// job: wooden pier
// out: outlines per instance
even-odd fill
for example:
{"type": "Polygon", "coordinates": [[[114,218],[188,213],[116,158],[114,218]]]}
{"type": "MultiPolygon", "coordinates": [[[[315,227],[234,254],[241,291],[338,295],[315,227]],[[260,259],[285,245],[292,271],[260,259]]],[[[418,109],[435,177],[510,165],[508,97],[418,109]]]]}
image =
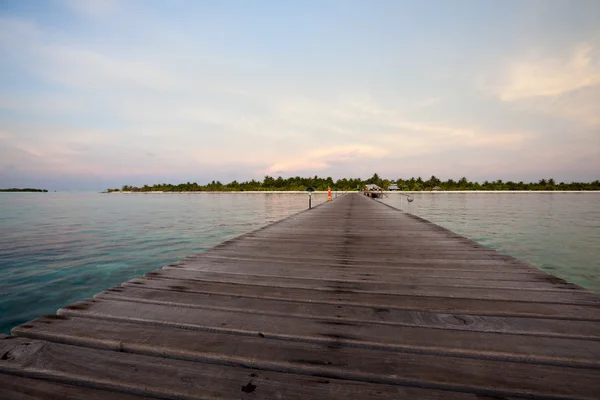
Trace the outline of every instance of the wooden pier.
{"type": "Polygon", "coordinates": [[[0,399],[134,399],[149,398],[178,399],[502,399],[600,399],[600,296],[554,277],[415,216],[409,215],[359,194],[349,194],[240,237],[79,302],[12,329],[12,336],[0,336],[0,399]]]}

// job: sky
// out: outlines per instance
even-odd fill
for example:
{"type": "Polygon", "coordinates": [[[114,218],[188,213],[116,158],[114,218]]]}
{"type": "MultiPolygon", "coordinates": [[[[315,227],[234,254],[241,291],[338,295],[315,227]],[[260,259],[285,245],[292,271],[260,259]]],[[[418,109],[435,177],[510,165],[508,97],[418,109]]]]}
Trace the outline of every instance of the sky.
{"type": "Polygon", "coordinates": [[[392,179],[418,176],[448,179],[536,181],[544,177],[564,181],[589,181],[600,179],[600,1],[517,0],[491,1],[322,0],[318,1],[44,0],[0,0],[0,187],[40,187],[50,189],[99,189],[142,184],[247,180],[273,176],[371,177],[374,173],[392,179]]]}

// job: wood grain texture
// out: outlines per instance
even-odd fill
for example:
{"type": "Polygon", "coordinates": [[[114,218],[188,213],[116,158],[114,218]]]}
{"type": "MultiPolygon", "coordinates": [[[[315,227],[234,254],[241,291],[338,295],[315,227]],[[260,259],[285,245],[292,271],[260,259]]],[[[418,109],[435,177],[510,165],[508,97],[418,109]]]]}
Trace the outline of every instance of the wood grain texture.
{"type": "MultiPolygon", "coordinates": [[[[489,300],[500,300],[518,302],[572,304],[570,305],[589,305],[600,306],[600,300],[597,295],[586,291],[549,292],[543,291],[536,292],[513,289],[503,289],[468,287],[450,287],[436,286],[426,287],[415,285],[385,291],[365,290],[356,284],[332,283],[324,283],[319,287],[308,287],[292,283],[286,286],[270,286],[268,280],[251,284],[214,281],[208,281],[167,279],[164,283],[175,288],[183,287],[190,291],[194,291],[206,293],[224,293],[243,296],[261,293],[267,296],[273,296],[280,295],[293,298],[294,294],[309,293],[316,300],[323,298],[356,299],[363,301],[368,301],[372,298],[378,298],[386,296],[391,299],[401,296],[436,297],[456,299],[489,300]]],[[[136,278],[124,283],[122,285],[145,287],[156,285],[156,281],[161,280],[150,277],[146,277],[151,279],[136,278]]]]}
{"type": "Polygon", "coordinates": [[[295,276],[291,277],[280,276],[272,274],[257,274],[249,272],[243,273],[232,273],[208,271],[186,268],[174,268],[170,267],[148,273],[144,276],[167,279],[196,280],[201,281],[264,285],[265,281],[271,285],[282,287],[290,287],[314,289],[328,289],[336,285],[344,285],[349,289],[385,293],[406,291],[415,286],[426,288],[430,286],[503,289],[516,289],[521,290],[561,292],[574,290],[566,285],[559,287],[555,284],[539,279],[529,282],[522,280],[512,281],[504,280],[460,279],[436,277],[432,278],[425,278],[405,276],[397,282],[388,281],[385,276],[380,276],[379,280],[372,279],[374,274],[367,276],[363,275],[351,276],[327,276],[326,270],[318,277],[295,276]]]}
{"type": "Polygon", "coordinates": [[[46,380],[27,378],[16,375],[12,375],[0,373],[0,398],[3,400],[101,400],[105,399],[124,400],[142,400],[149,399],[151,397],[130,395],[118,392],[93,389],[88,387],[76,386],[46,380]]]}
{"type": "MultiPolygon", "coordinates": [[[[232,399],[331,399],[350,398],[359,400],[400,398],[451,399],[478,399],[477,395],[458,393],[418,387],[418,383],[407,378],[406,385],[380,384],[347,379],[343,380],[329,377],[326,373],[320,373],[319,365],[312,367],[316,376],[277,372],[214,364],[170,359],[76,346],[72,346],[43,341],[18,338],[10,341],[0,340],[0,353],[6,355],[6,359],[0,360],[0,373],[18,374],[22,376],[54,381],[65,384],[89,387],[102,390],[166,399],[213,399],[217,398],[232,399]]],[[[493,389],[485,387],[478,390],[484,393],[496,393],[493,389]]],[[[106,399],[113,398],[109,394],[106,399]]],[[[440,387],[434,384],[429,386],[440,387]]]]}
{"type": "Polygon", "coordinates": [[[337,323],[349,325],[355,337],[360,331],[365,341],[402,340],[396,333],[396,326],[414,326],[438,329],[506,333],[536,336],[561,337],[579,339],[600,340],[600,324],[595,321],[560,320],[536,318],[480,316],[412,311],[389,313],[374,311],[384,315],[376,324],[352,315],[350,309],[346,314],[326,315],[312,315],[309,311],[298,315],[268,312],[260,310],[252,313],[248,310],[228,309],[185,308],[168,304],[154,304],[104,299],[87,299],[57,310],[59,315],[70,315],[101,319],[137,321],[148,324],[162,324],[199,330],[223,329],[221,324],[226,322],[228,329],[255,335],[269,327],[271,333],[283,336],[295,335],[305,335],[309,332],[318,331],[321,326],[337,323]]]}
{"type": "Polygon", "coordinates": [[[543,303],[527,303],[523,302],[459,299],[435,297],[373,295],[363,294],[359,297],[344,296],[341,299],[337,293],[319,293],[319,297],[309,290],[295,290],[287,295],[275,293],[265,293],[261,289],[245,295],[194,291],[186,286],[186,282],[182,282],[180,287],[167,280],[147,280],[144,285],[128,285],[111,288],[96,295],[95,298],[120,299],[130,301],[171,304],[177,306],[205,308],[220,308],[279,313],[290,315],[345,315],[349,313],[367,321],[393,321],[395,313],[405,310],[422,311],[437,313],[454,313],[481,316],[508,316],[593,321],[599,321],[600,315],[596,306],[543,303]]]}
{"type": "Polygon", "coordinates": [[[399,211],[357,194],[350,194],[233,239],[83,300],[59,309],[56,315],[44,316],[13,329],[11,337],[0,337],[0,384],[15,377],[0,394],[0,398],[56,398],[61,394],[75,398],[135,399],[141,397],[173,399],[515,399],[597,399],[600,392],[600,296],[538,270],[528,264],[495,251],[420,218],[399,211]]]}
{"type": "MultiPolygon", "coordinates": [[[[198,331],[161,325],[145,325],[130,321],[105,321],[101,324],[87,318],[49,315],[29,322],[27,327],[17,327],[12,333],[17,336],[48,340],[69,344],[83,344],[94,347],[157,355],[169,354],[169,357],[201,360],[205,358],[236,360],[237,365],[251,359],[255,361],[251,365],[286,364],[291,359],[302,359],[334,347],[349,360],[344,367],[359,372],[365,359],[373,360],[387,358],[397,361],[392,352],[427,354],[549,365],[600,368],[600,341],[588,341],[565,338],[532,337],[523,335],[499,334],[414,327],[396,327],[392,332],[393,337],[370,338],[358,329],[352,336],[346,333],[335,334],[349,325],[343,323],[335,324],[315,325],[313,331],[306,330],[284,337],[275,333],[266,325],[260,333],[231,331],[226,323],[221,323],[222,330],[198,331]],[[358,364],[354,360],[361,360],[358,364]]],[[[400,367],[385,363],[388,375],[400,367]]],[[[463,360],[455,359],[453,368],[459,366],[463,360]]]]}
{"type": "Polygon", "coordinates": [[[476,265],[458,265],[453,269],[419,263],[399,263],[393,266],[371,265],[367,269],[365,265],[320,264],[304,262],[297,260],[293,262],[289,261],[285,263],[279,260],[262,261],[248,260],[236,260],[205,257],[185,262],[178,261],[167,265],[162,269],[179,268],[210,272],[274,275],[282,277],[328,278],[333,279],[348,276],[363,277],[380,277],[389,282],[401,281],[407,278],[445,278],[460,279],[535,282],[546,277],[546,273],[536,270],[513,269],[509,271],[506,267],[499,271],[477,269],[476,265]]]}

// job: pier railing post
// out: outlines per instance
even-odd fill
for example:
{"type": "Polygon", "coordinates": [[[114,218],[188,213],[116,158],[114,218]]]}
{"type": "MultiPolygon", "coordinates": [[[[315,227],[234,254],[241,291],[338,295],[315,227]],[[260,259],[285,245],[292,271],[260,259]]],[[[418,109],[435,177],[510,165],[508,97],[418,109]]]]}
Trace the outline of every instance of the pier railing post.
{"type": "Polygon", "coordinates": [[[311,209],[312,207],[312,193],[314,190],[314,188],[313,187],[309,187],[305,190],[308,192],[309,198],[309,207],[307,208],[311,209]]]}

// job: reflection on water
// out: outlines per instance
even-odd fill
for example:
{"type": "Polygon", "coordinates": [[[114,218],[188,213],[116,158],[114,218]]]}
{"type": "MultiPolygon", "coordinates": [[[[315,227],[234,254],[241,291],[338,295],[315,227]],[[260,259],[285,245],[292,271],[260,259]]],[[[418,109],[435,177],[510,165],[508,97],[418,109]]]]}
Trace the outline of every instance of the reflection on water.
{"type": "Polygon", "coordinates": [[[414,202],[409,203],[398,193],[391,193],[383,201],[391,205],[422,217],[485,245],[528,262],[543,270],[593,290],[600,291],[600,193],[441,193],[430,193],[414,194],[414,202]]]}
{"type": "MultiPolygon", "coordinates": [[[[134,277],[215,245],[223,241],[265,225],[308,207],[307,194],[104,194],[8,193],[0,193],[0,332],[7,333],[11,327],[43,314],[54,313],[59,307],[94,294],[134,277]]],[[[326,194],[313,194],[313,204],[324,202],[326,194]]]]}

